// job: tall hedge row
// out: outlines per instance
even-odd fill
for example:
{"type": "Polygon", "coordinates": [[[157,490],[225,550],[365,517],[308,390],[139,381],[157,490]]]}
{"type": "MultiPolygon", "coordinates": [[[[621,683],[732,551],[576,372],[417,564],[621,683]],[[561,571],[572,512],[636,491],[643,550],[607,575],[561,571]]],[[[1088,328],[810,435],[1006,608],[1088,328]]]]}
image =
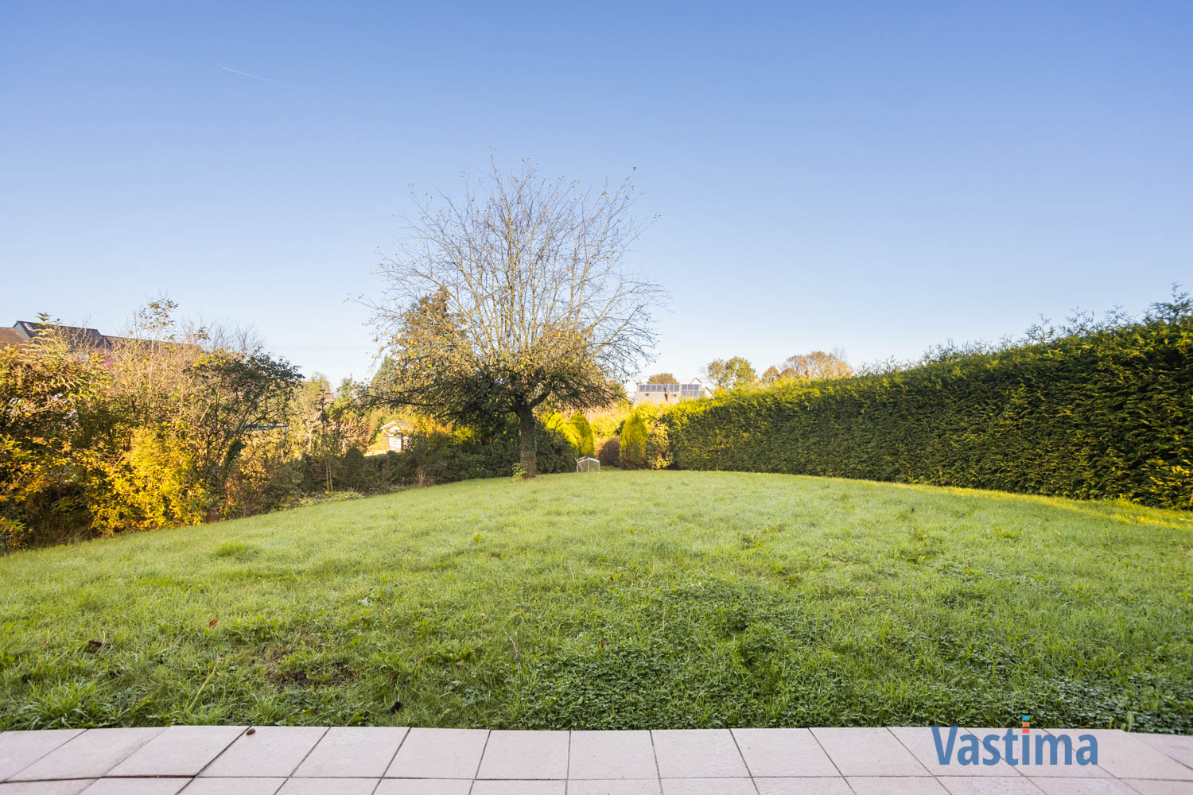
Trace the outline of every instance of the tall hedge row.
{"type": "Polygon", "coordinates": [[[809,383],[683,403],[666,415],[675,468],[777,472],[970,487],[1081,498],[1124,498],[1152,506],[1193,509],[1193,317],[1188,301],[1158,305],[1143,320],[1079,327],[1047,341],[941,356],[914,367],[884,374],[809,383]]]}

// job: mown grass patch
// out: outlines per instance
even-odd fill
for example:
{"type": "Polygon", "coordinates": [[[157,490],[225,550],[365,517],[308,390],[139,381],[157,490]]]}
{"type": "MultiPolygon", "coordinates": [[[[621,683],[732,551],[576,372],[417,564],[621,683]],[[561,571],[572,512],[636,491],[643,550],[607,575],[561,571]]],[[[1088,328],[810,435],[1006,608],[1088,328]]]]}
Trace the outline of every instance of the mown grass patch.
{"type": "Polygon", "coordinates": [[[924,724],[1011,725],[1026,712],[1038,726],[1118,726],[1141,730],[1193,732],[1193,515],[1136,506],[840,480],[736,473],[609,471],[541,477],[532,482],[474,481],[221,523],[13,554],[0,558],[0,728],[190,723],[383,724],[466,727],[585,728],[924,724]]]}

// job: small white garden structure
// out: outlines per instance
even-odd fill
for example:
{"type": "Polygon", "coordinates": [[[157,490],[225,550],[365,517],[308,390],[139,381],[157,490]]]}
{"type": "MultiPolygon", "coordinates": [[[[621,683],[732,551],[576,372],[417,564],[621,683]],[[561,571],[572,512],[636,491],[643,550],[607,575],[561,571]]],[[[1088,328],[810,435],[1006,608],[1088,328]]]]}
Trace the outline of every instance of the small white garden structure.
{"type": "Polygon", "coordinates": [[[577,459],[577,472],[600,472],[600,463],[598,459],[590,456],[584,456],[577,459]]]}

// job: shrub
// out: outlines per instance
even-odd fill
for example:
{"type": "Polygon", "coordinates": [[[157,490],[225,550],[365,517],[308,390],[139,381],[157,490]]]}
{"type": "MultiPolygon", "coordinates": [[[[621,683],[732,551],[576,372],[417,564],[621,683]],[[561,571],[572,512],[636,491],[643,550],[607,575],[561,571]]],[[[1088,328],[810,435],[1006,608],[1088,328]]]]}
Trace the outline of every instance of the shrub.
{"type": "Polygon", "coordinates": [[[303,479],[301,460],[293,459],[283,434],[276,433],[258,434],[251,438],[239,456],[227,486],[227,500],[224,512],[225,517],[242,517],[270,511],[285,505],[300,489],[303,479]]]}
{"type": "Polygon", "coordinates": [[[622,466],[629,469],[643,468],[646,464],[646,449],[649,432],[643,413],[635,409],[630,415],[623,427],[623,431],[620,437],[619,453],[622,466]]]}
{"type": "Polygon", "coordinates": [[[645,467],[658,470],[669,468],[672,463],[672,454],[667,425],[663,422],[656,422],[651,428],[647,439],[645,455],[645,467]]]}
{"type": "Polygon", "coordinates": [[[126,448],[116,460],[97,465],[95,481],[98,487],[92,493],[93,528],[101,535],[111,535],[125,529],[150,530],[168,526],[199,523],[203,521],[208,495],[193,474],[193,463],[172,437],[159,435],[147,429],[139,428],[134,430],[126,448]]]}
{"type": "Polygon", "coordinates": [[[612,437],[602,440],[598,446],[598,459],[603,467],[620,466],[620,440],[618,436],[612,436],[612,437]]]}
{"type": "Polygon", "coordinates": [[[565,421],[559,413],[555,412],[547,416],[543,423],[545,428],[550,432],[558,435],[564,439],[571,449],[573,459],[580,454],[581,441],[576,432],[574,426],[565,421]]]}
{"type": "Polygon", "coordinates": [[[591,422],[595,438],[604,438],[619,435],[630,410],[628,406],[623,408],[617,408],[601,411],[594,416],[591,422]]]}
{"type": "Polygon", "coordinates": [[[789,386],[680,404],[665,416],[676,468],[763,471],[933,484],[1092,499],[1121,498],[1160,507],[1193,509],[1193,305],[1182,295],[1169,304],[1158,304],[1143,320],[1081,321],[1056,333],[1044,333],[1017,344],[966,350],[937,351],[917,366],[892,372],[789,386]]]}
{"type": "Polygon", "coordinates": [[[583,414],[577,413],[570,418],[568,422],[578,442],[578,454],[588,456],[595,455],[595,435],[591,425],[583,414]]]}

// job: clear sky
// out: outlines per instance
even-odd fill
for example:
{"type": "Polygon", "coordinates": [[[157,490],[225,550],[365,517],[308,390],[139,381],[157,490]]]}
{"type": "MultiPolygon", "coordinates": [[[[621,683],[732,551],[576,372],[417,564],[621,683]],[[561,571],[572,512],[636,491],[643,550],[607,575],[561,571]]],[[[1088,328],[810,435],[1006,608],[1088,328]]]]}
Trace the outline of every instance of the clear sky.
{"type": "Polygon", "coordinates": [[[7,1],[0,10],[0,323],[32,318],[38,311],[115,332],[140,302],[165,292],[190,315],[253,322],[275,352],[333,378],[370,372],[373,349],[365,308],[344,299],[381,287],[371,268],[389,250],[411,205],[406,184],[457,191],[462,173],[486,169],[491,147],[506,166],[532,156],[545,173],[591,181],[636,172],[642,214],[663,216],[637,247],[631,263],[671,290],[656,366],[687,378],[713,357],[744,355],[761,368],[796,352],[840,346],[854,363],[916,355],[933,343],[1016,335],[1041,315],[1061,319],[1071,308],[1141,310],[1178,282],[1193,286],[1193,2],[1133,2],[619,3],[72,3],[7,1]]]}

